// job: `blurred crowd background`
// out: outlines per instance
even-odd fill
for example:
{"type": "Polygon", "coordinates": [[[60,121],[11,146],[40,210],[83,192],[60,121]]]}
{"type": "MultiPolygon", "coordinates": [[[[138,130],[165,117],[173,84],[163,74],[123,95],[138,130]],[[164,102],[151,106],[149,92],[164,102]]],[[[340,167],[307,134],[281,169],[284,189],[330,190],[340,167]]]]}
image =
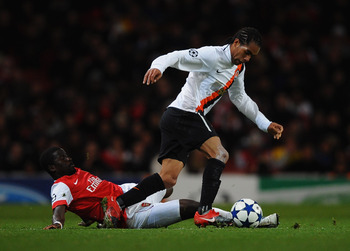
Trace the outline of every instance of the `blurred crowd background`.
{"type": "MultiPolygon", "coordinates": [[[[241,27],[253,26],[259,29],[264,39],[261,53],[247,64],[245,79],[247,94],[257,102],[262,112],[270,119],[284,125],[285,131],[281,140],[276,141],[270,136],[258,130],[256,126],[237,111],[226,95],[208,115],[230,154],[230,159],[224,172],[255,173],[266,175],[296,172],[324,174],[340,177],[348,177],[350,158],[350,96],[349,73],[350,67],[349,4],[347,0],[322,1],[224,0],[157,0],[73,1],[63,0],[41,1],[10,1],[0,0],[0,173],[9,174],[20,172],[35,174],[42,171],[37,163],[41,152],[53,144],[62,146],[73,159],[77,166],[96,173],[109,172],[124,174],[143,174],[151,172],[158,152],[160,143],[159,120],[166,106],[175,98],[185,81],[187,74],[173,69],[168,69],[157,84],[150,86],[142,85],[143,76],[156,56],[175,50],[201,47],[207,45],[221,45],[241,27]]],[[[205,160],[199,152],[194,151],[190,157],[186,170],[190,172],[201,172],[205,160]]]]}

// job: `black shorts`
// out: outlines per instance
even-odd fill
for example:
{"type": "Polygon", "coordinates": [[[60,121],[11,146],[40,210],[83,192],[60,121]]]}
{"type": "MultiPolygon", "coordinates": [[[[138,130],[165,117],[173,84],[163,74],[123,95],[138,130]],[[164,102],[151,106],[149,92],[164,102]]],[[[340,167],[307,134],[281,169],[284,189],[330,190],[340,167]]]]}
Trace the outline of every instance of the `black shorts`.
{"type": "Polygon", "coordinates": [[[184,111],[170,106],[163,114],[160,122],[161,136],[161,143],[160,152],[158,160],[161,164],[163,159],[170,158],[182,161],[185,165],[189,154],[192,150],[199,149],[206,140],[214,136],[218,136],[216,132],[209,121],[201,114],[184,111]]]}

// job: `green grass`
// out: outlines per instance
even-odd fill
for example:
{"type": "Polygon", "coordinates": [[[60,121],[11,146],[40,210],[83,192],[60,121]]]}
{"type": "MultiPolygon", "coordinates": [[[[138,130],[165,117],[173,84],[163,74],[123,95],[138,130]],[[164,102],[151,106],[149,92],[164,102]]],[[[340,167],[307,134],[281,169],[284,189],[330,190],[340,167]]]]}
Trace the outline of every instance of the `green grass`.
{"type": "MultiPolygon", "coordinates": [[[[64,230],[41,230],[51,222],[51,211],[50,206],[17,205],[0,205],[0,250],[82,250],[86,251],[91,250],[160,250],[257,250],[350,250],[350,204],[344,205],[262,205],[265,215],[275,212],[280,213],[280,227],[272,229],[215,228],[211,226],[206,228],[198,228],[193,224],[193,220],[189,220],[172,225],[167,228],[134,230],[130,229],[97,229],[94,224],[87,228],[76,226],[80,219],[69,211],[66,215],[66,225],[64,230]],[[296,223],[301,227],[295,228],[296,223]]],[[[216,205],[224,209],[229,209],[230,205],[216,205]]]]}

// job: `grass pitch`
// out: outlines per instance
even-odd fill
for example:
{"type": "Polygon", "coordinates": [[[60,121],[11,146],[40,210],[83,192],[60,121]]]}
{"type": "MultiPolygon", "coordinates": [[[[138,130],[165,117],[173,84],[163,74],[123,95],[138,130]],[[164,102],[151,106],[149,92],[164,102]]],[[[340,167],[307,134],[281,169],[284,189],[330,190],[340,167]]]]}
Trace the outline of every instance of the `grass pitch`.
{"type": "MultiPolygon", "coordinates": [[[[81,250],[87,251],[92,250],[198,250],[298,250],[350,250],[350,204],[338,205],[267,205],[261,204],[265,216],[276,211],[280,214],[280,227],[273,229],[248,229],[231,227],[223,228],[218,228],[210,226],[206,228],[198,228],[193,224],[193,220],[184,221],[165,228],[155,229],[97,229],[95,224],[87,228],[76,226],[80,221],[78,217],[67,211],[65,230],[42,230],[43,227],[50,224],[52,215],[50,205],[44,206],[22,205],[0,205],[0,250],[72,250],[76,251],[81,250]]],[[[215,205],[229,211],[231,205],[215,205]]]]}

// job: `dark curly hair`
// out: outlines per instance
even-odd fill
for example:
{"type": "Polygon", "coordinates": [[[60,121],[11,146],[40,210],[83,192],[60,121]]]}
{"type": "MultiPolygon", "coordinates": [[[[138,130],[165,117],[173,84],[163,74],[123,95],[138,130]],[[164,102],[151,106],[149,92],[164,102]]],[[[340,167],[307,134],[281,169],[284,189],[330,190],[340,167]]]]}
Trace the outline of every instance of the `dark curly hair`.
{"type": "Polygon", "coordinates": [[[262,37],[260,33],[256,28],[250,27],[243,27],[245,28],[241,28],[234,36],[229,39],[228,43],[231,44],[232,44],[237,37],[242,45],[246,45],[250,43],[251,42],[253,42],[260,47],[262,46],[262,37]]]}
{"type": "Polygon", "coordinates": [[[55,161],[55,157],[54,154],[57,150],[61,149],[61,148],[57,146],[54,146],[47,149],[41,154],[39,162],[41,167],[49,173],[49,165],[53,165],[55,161]]]}

